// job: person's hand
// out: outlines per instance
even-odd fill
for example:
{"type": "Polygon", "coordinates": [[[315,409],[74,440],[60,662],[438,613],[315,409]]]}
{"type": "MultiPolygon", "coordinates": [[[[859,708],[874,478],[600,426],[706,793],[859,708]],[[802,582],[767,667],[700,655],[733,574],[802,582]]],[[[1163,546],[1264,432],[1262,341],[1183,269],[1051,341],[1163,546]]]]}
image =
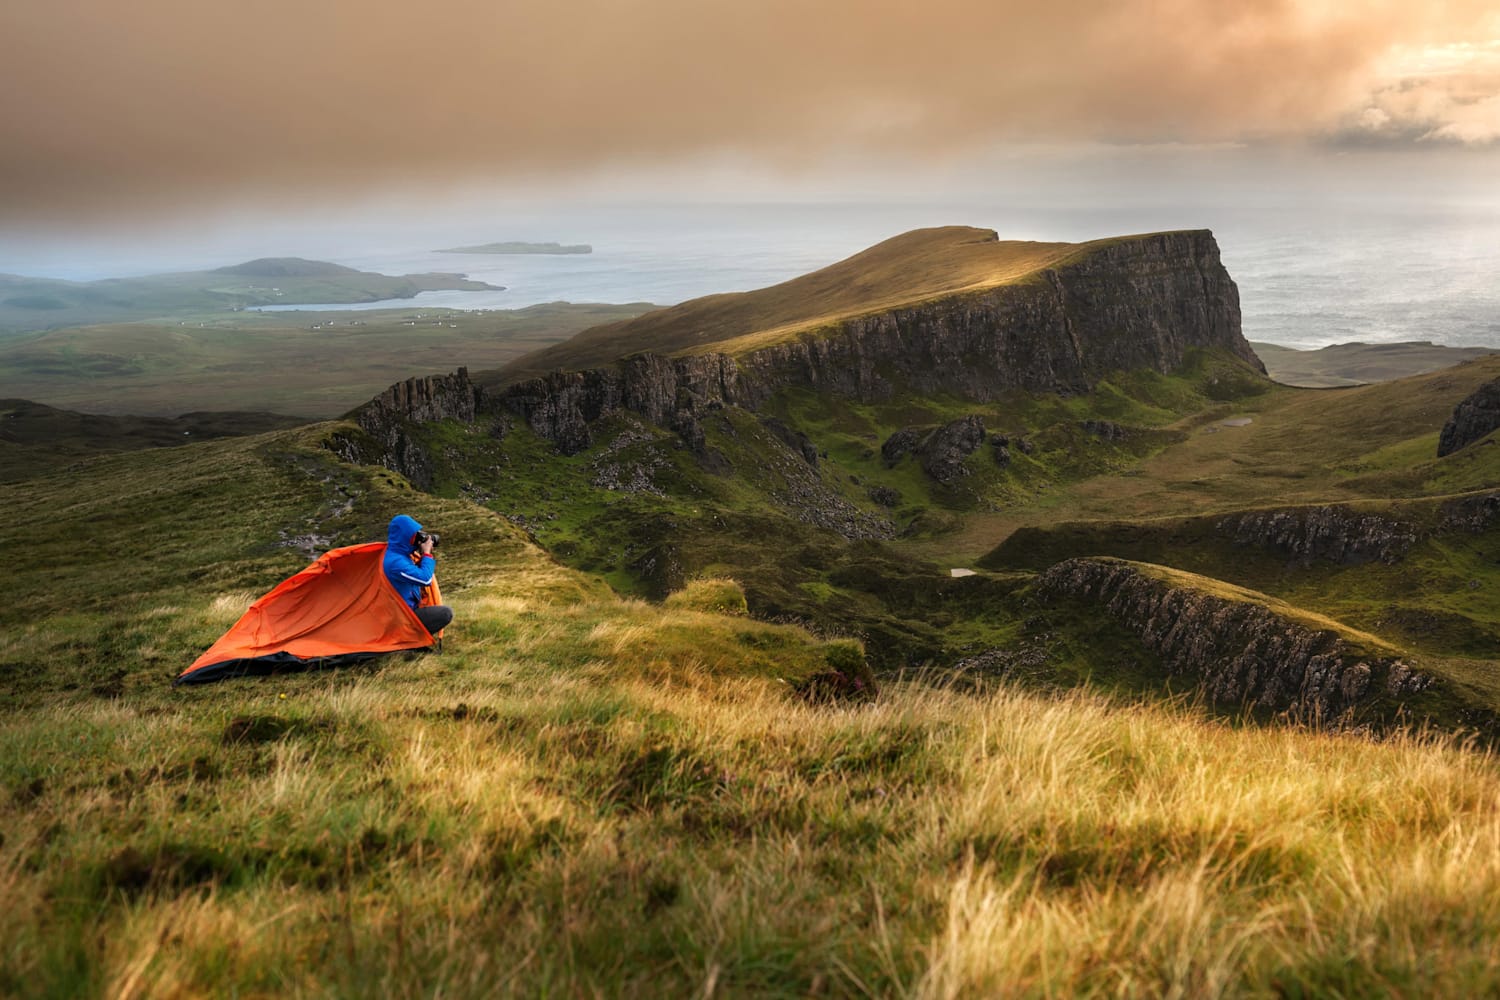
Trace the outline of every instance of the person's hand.
{"type": "Polygon", "coordinates": [[[434,541],[431,537],[427,537],[419,547],[420,554],[424,557],[431,556],[434,545],[434,541]]]}

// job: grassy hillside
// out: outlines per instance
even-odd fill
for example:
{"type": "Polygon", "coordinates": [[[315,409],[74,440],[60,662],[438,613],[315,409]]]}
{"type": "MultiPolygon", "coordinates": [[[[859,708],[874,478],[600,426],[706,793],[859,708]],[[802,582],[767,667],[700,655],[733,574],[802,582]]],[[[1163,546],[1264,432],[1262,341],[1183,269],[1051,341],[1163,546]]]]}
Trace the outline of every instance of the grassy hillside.
{"type": "Polygon", "coordinates": [[[0,396],[19,397],[91,413],[175,416],[193,410],[263,410],[321,418],[340,415],[410,375],[452,371],[456,366],[492,367],[568,337],[587,326],[640,313],[646,305],[607,306],[557,303],[510,311],[461,312],[450,310],[413,309],[326,313],[211,313],[180,321],[115,323],[60,329],[0,339],[0,396]]]}
{"type": "Polygon", "coordinates": [[[1299,350],[1277,345],[1257,342],[1251,345],[1265,364],[1271,378],[1284,384],[1306,387],[1329,388],[1380,382],[1438,370],[1496,353],[1487,348],[1453,348],[1425,342],[1407,342],[1387,344],[1352,343],[1333,345],[1315,350],[1299,350]]]}
{"type": "Polygon", "coordinates": [[[334,460],[319,427],[92,460],[70,474],[0,486],[0,500],[28,533],[26,582],[0,612],[0,992],[10,996],[333,995],[1122,995],[1482,995],[1500,990],[1500,963],[1486,943],[1500,931],[1500,772],[1493,757],[1444,739],[1358,737],[1218,724],[1187,704],[1146,704],[1079,691],[1053,695],[996,681],[956,688],[922,675],[887,680],[875,702],[808,703],[788,684],[850,659],[851,645],[738,615],[733,583],[701,580],[660,606],[616,597],[594,578],[555,564],[506,520],[474,504],[418,494],[395,475],[334,460]],[[313,548],[376,537],[393,511],[408,510],[445,534],[440,574],[459,616],[441,655],[394,656],[364,668],[173,689],[167,682],[258,594],[303,564],[313,548]]]}
{"type": "Polygon", "coordinates": [[[186,414],[177,418],[112,417],[66,411],[24,400],[0,398],[0,481],[11,482],[33,478],[41,472],[65,468],[100,453],[176,446],[227,436],[252,434],[299,425],[304,420],[268,413],[224,411],[186,414]]]}
{"type": "Polygon", "coordinates": [[[453,289],[490,289],[495,287],[457,274],[433,273],[391,276],[298,258],[265,258],[215,270],[80,282],[0,274],[0,334],[133,319],[155,319],[278,304],[371,302],[391,298],[409,298],[424,290],[453,289]]]}
{"type": "Polygon", "coordinates": [[[992,230],[954,226],[914,231],[889,239],[834,265],[774,286],[749,292],[706,296],[640,317],[591,329],[569,341],[518,361],[499,374],[507,382],[552,370],[594,367],[642,350],[664,353],[687,352],[710,344],[733,353],[732,340],[753,334],[762,339],[789,336],[799,330],[948,295],[1022,281],[1033,273],[1117,240],[1078,244],[1001,241],[992,230]]]}

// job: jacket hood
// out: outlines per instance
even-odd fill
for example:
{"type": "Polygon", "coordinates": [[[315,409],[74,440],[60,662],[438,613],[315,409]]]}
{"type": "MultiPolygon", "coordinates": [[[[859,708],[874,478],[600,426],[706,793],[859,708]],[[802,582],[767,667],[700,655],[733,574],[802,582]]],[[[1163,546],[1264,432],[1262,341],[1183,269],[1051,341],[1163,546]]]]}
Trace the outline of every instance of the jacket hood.
{"type": "Polygon", "coordinates": [[[388,547],[397,549],[404,553],[413,550],[413,535],[422,530],[422,526],[413,518],[404,514],[399,514],[392,518],[388,527],[388,547]]]}

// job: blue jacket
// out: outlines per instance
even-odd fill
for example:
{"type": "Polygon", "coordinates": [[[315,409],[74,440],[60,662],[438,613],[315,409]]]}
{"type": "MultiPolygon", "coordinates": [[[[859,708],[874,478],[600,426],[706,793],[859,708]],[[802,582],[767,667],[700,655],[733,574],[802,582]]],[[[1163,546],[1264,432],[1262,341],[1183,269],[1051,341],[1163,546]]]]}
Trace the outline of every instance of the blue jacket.
{"type": "Polygon", "coordinates": [[[405,514],[394,516],[389,524],[387,546],[383,561],[383,568],[386,576],[401,597],[415,609],[419,606],[423,588],[432,583],[435,573],[435,559],[429,555],[415,562],[413,556],[417,547],[414,542],[414,537],[423,527],[414,519],[405,514]]]}

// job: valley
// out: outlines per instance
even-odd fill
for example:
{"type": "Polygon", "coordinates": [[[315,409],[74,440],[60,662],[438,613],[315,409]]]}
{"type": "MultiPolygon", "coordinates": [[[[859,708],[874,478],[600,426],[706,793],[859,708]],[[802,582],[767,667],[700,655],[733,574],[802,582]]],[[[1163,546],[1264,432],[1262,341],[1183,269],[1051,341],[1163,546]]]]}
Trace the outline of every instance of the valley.
{"type": "MultiPolygon", "coordinates": [[[[1500,381],[1500,355],[1364,386],[1304,389],[1275,382],[1241,332],[1237,290],[1206,230],[1036,245],[955,226],[910,233],[786,285],[639,314],[554,316],[553,335],[475,336],[469,365],[424,363],[315,424],[245,416],[244,434],[210,438],[216,423],[98,421],[16,402],[0,498],[27,533],[28,576],[0,613],[0,927],[0,993],[209,992],[688,993],[709,982],[732,994],[983,995],[1022,987],[1071,993],[1308,994],[1484,994],[1500,970],[1474,942],[1500,931],[1494,740],[1500,736],[1500,461],[1485,388],[1500,381]],[[442,532],[441,583],[458,616],[440,654],[394,654],[363,665],[172,688],[169,681],[263,593],[326,549],[378,538],[398,510],[442,532]],[[1467,400],[1462,436],[1443,431],[1467,400]]],[[[395,316],[368,342],[399,364],[395,316]]],[[[377,376],[339,370],[346,390],[377,376]]]]}

